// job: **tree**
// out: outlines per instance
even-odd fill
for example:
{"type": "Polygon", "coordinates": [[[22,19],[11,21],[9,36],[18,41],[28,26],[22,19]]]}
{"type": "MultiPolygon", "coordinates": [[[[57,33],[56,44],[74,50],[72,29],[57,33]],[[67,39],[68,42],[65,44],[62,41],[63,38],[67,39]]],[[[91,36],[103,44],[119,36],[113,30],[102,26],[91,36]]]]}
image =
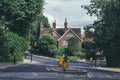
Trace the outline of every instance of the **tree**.
{"type": "Polygon", "coordinates": [[[78,50],[79,46],[78,43],[78,39],[74,37],[71,38],[67,40],[68,44],[68,48],[67,48],[66,52],[68,56],[73,56],[74,55],[75,56],[74,52],[78,50]]]}
{"type": "Polygon", "coordinates": [[[32,24],[33,27],[34,25],[34,28],[30,30],[34,30],[32,31],[33,35],[32,36],[36,38],[36,42],[39,38],[40,36],[40,25],[42,21],[45,28],[50,28],[50,25],[48,21],[48,18],[46,17],[42,14],[41,15],[40,13],[39,18],[36,19],[32,24]]]}
{"type": "Polygon", "coordinates": [[[39,53],[42,55],[52,57],[54,56],[54,50],[57,49],[57,45],[56,41],[52,36],[48,34],[43,34],[45,35],[41,36],[40,40],[38,41],[37,48],[39,48],[39,53]]]}
{"type": "Polygon", "coordinates": [[[16,62],[20,62],[23,61],[24,52],[27,48],[28,44],[26,40],[24,38],[20,37],[16,34],[12,32],[3,30],[0,29],[0,45],[1,43],[0,48],[0,62],[13,62],[15,56],[15,58],[16,62]]]}
{"type": "Polygon", "coordinates": [[[48,21],[48,18],[46,17],[42,14],[41,14],[38,20],[40,25],[41,22],[43,22],[45,28],[50,28],[50,25],[48,21]]]}
{"type": "Polygon", "coordinates": [[[95,30],[94,33],[94,40],[101,50],[103,50],[105,57],[106,55],[107,64],[110,66],[120,66],[120,46],[119,48],[120,40],[120,26],[119,28],[120,22],[120,0],[91,0],[91,4],[83,7],[88,10],[88,14],[97,16],[97,21],[95,21],[93,25],[95,30]]]}
{"type": "Polygon", "coordinates": [[[0,18],[3,23],[4,21],[5,26],[9,27],[10,31],[12,31],[16,33],[21,36],[25,37],[29,36],[30,31],[32,31],[30,27],[30,24],[35,20],[36,20],[37,17],[38,19],[38,15],[42,13],[44,2],[44,0],[0,0],[0,18]]]}
{"type": "Polygon", "coordinates": [[[92,25],[88,25],[84,27],[85,32],[85,36],[84,40],[89,40],[89,39],[93,40],[94,32],[94,27],[92,25]]]}
{"type": "Polygon", "coordinates": [[[96,51],[95,43],[92,41],[83,41],[82,46],[86,53],[86,59],[89,60],[91,56],[92,57],[95,57],[95,49],[96,51]]]}

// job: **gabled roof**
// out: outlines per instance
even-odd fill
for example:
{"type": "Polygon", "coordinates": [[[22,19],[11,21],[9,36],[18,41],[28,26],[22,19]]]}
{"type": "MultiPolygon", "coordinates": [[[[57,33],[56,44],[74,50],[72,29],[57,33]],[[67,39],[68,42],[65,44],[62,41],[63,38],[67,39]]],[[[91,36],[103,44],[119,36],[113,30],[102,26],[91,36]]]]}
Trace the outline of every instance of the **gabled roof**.
{"type": "Polygon", "coordinates": [[[58,34],[56,30],[54,30],[51,28],[44,28],[44,29],[40,31],[40,35],[47,34],[48,34],[52,35],[52,31],[53,33],[55,31],[57,35],[58,36],[52,36],[57,40],[62,36],[58,34]]]}
{"type": "Polygon", "coordinates": [[[75,33],[72,29],[70,29],[79,40],[83,40],[82,39],[80,35],[80,32],[79,35],[75,33]]]}
{"type": "Polygon", "coordinates": [[[81,38],[81,29],[79,28],[70,28],[71,30],[81,38]]]}
{"type": "Polygon", "coordinates": [[[65,33],[64,30],[64,28],[56,28],[57,33],[61,36],[65,33]]]}
{"type": "Polygon", "coordinates": [[[52,34],[53,36],[56,40],[56,41],[61,37],[57,32],[56,30],[55,30],[51,32],[51,36],[52,34]],[[56,36],[54,36],[53,32],[57,33],[56,34],[56,36]]]}
{"type": "Polygon", "coordinates": [[[47,34],[51,34],[51,36],[54,31],[55,31],[57,35],[58,36],[52,36],[58,41],[69,31],[71,31],[78,39],[82,40],[81,37],[81,29],[79,28],[68,28],[66,32],[64,32],[64,28],[58,28],[54,29],[50,28],[44,28],[44,29],[40,31],[40,35],[47,34]]]}
{"type": "Polygon", "coordinates": [[[70,30],[79,40],[82,40],[80,36],[80,31],[79,34],[78,33],[77,34],[74,32],[75,30],[78,31],[78,30],[75,29],[72,30],[70,27],[58,40],[58,42],[64,35],[66,35],[70,30]],[[73,31],[74,30],[74,31],[73,31]]]}
{"type": "MultiPolygon", "coordinates": [[[[81,29],[79,28],[67,28],[70,29],[76,34],[80,37],[81,37],[80,33],[81,35],[81,29]]],[[[64,33],[64,28],[56,28],[57,33],[62,36],[65,32],[64,33]]]]}

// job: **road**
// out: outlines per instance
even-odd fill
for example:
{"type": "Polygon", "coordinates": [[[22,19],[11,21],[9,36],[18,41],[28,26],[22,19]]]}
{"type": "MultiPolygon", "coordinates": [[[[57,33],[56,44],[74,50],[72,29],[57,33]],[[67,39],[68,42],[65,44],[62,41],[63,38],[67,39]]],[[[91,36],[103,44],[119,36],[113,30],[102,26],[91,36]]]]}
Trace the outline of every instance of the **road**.
{"type": "MultiPolygon", "coordinates": [[[[68,74],[53,72],[48,70],[48,67],[51,66],[56,66],[58,65],[58,61],[54,59],[45,58],[39,57],[35,57],[34,55],[33,60],[39,62],[36,64],[22,64],[14,66],[4,68],[0,69],[0,80],[120,80],[120,73],[108,71],[102,70],[98,68],[99,69],[97,69],[93,67],[92,67],[91,63],[86,62],[88,63],[78,62],[80,63],[73,62],[69,62],[69,67],[83,70],[87,70],[89,73],[89,77],[79,77],[79,75],[72,74],[68,74]]],[[[29,55],[27,58],[28,59],[30,59],[29,55]]]]}

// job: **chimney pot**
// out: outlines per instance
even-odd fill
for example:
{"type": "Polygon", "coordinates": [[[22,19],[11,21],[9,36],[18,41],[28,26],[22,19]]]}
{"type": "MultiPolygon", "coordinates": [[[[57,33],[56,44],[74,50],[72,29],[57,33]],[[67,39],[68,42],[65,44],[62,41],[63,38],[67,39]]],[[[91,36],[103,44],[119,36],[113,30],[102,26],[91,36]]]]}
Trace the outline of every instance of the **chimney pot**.
{"type": "Polygon", "coordinates": [[[52,28],[55,29],[56,29],[56,20],[55,20],[52,25],[52,28]]]}
{"type": "Polygon", "coordinates": [[[67,31],[67,19],[65,17],[64,27],[64,31],[67,31]]]}

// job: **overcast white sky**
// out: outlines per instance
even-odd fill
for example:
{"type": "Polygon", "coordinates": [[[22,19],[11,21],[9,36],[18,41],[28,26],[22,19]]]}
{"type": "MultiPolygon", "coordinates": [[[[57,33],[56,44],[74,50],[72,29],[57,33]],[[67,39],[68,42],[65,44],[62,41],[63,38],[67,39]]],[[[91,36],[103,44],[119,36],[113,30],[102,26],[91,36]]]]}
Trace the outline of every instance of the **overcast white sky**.
{"type": "Polygon", "coordinates": [[[82,28],[86,25],[93,23],[93,21],[97,18],[93,17],[91,17],[85,13],[88,12],[82,8],[81,9],[81,5],[87,4],[86,5],[90,4],[90,0],[46,0],[46,5],[43,7],[45,8],[44,11],[45,16],[47,16],[49,20],[50,24],[56,20],[57,27],[63,27],[65,18],[67,18],[68,23],[68,27],[75,27],[80,28],[78,27],[82,28]]]}

